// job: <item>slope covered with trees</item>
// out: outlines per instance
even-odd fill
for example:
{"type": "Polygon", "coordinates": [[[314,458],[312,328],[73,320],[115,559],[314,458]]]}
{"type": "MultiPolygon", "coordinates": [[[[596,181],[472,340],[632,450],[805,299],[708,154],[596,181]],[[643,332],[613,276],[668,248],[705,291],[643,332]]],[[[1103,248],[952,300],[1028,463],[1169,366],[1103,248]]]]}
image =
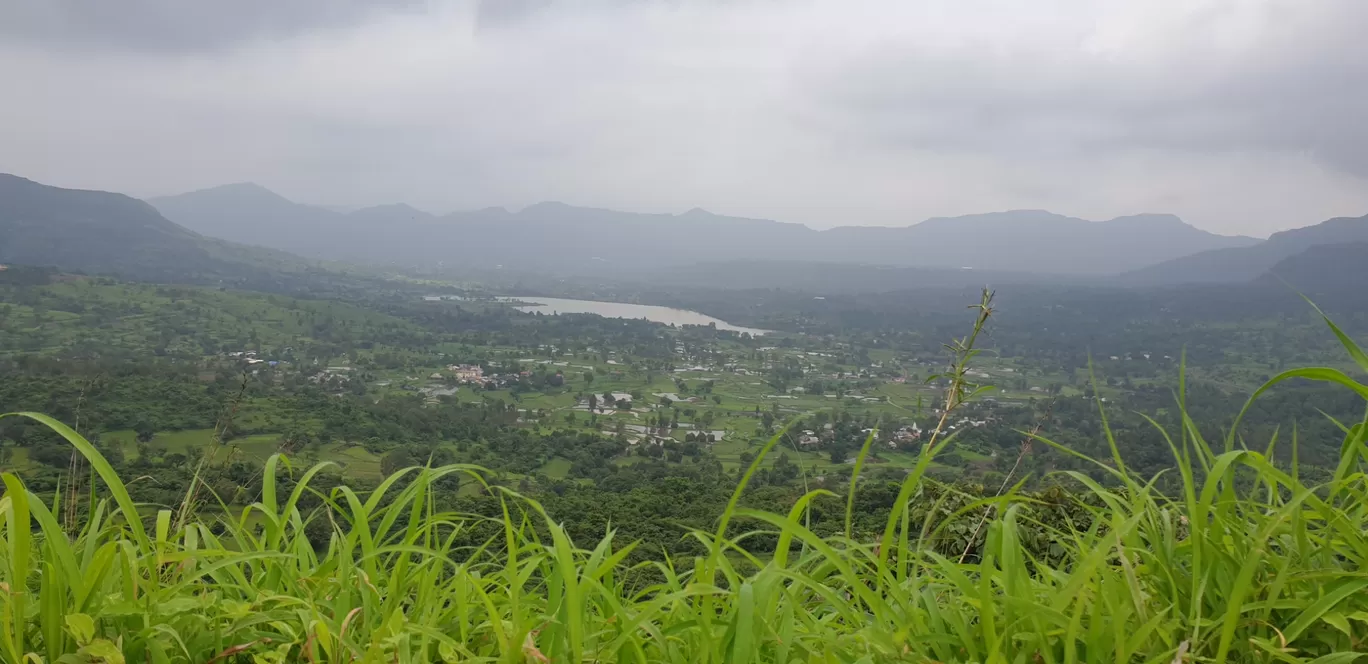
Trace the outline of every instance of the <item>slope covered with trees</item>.
{"type": "Polygon", "coordinates": [[[200,235],[165,219],[153,206],[121,194],[53,187],[15,176],[0,174],[0,264],[53,267],[66,271],[111,275],[152,282],[210,284],[269,291],[339,291],[374,279],[354,268],[322,264],[277,250],[239,244],[200,235]]]}
{"type": "Polygon", "coordinates": [[[0,175],[0,263],[17,263],[96,271],[114,271],[141,278],[164,279],[194,270],[212,274],[224,268],[202,244],[202,238],[164,218],[148,204],[119,194],[54,188],[11,175],[0,175]]]}

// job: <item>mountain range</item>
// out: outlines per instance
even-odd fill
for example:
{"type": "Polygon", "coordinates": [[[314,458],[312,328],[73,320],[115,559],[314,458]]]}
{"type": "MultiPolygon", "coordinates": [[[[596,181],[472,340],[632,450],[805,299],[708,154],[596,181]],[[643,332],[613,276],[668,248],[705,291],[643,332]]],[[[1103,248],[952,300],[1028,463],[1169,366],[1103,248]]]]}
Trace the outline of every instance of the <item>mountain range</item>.
{"type": "Polygon", "coordinates": [[[799,224],[717,215],[698,208],[678,215],[633,213],[546,202],[515,211],[496,208],[437,216],[403,205],[380,206],[347,213],[296,203],[249,182],[149,200],[167,218],[201,234],[281,249],[317,258],[413,266],[503,267],[607,274],[712,261],[806,261],[928,268],[969,268],[1016,272],[1097,275],[1116,274],[1202,251],[1254,246],[1258,239],[1210,234],[1167,214],[1137,215],[1095,222],[1033,209],[927,220],[907,227],[846,226],[820,231],[799,224]]]}
{"type": "Polygon", "coordinates": [[[1159,286],[1189,283],[1286,282],[1305,291],[1363,283],[1362,257],[1368,249],[1368,216],[1336,219],[1276,234],[1264,241],[1205,233],[1169,215],[1145,215],[1092,222],[1039,211],[1020,211],[931,220],[904,228],[843,227],[819,232],[798,224],[728,217],[697,210],[678,215],[650,215],[544,203],[515,212],[493,209],[437,216],[400,204],[342,212],[292,202],[256,185],[233,185],[145,202],[115,193],[58,188],[0,173],[0,263],[29,264],[163,282],[227,284],[263,290],[285,290],[323,283],[327,288],[351,287],[376,277],[331,259],[419,268],[481,269],[504,265],[506,275],[535,274],[702,288],[783,288],[822,292],[855,292],[986,283],[1054,285],[1159,286]]]}

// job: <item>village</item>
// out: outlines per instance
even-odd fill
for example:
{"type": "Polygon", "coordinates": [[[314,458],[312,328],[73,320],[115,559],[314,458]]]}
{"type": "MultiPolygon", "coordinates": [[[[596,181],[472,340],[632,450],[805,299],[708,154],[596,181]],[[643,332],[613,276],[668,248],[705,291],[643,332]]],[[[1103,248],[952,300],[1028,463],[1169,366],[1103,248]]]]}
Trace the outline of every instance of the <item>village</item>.
{"type": "MultiPolygon", "coordinates": [[[[701,445],[728,463],[736,463],[781,430],[790,453],[820,466],[850,462],[872,432],[877,456],[892,459],[915,458],[940,423],[942,436],[961,430],[983,430],[997,428],[1002,414],[1017,411],[1031,399],[1042,396],[1038,385],[997,390],[943,424],[937,407],[945,382],[934,377],[940,358],[854,350],[845,344],[831,343],[821,349],[787,344],[752,347],[720,340],[706,344],[677,342],[668,360],[639,358],[613,349],[582,347],[571,350],[545,343],[534,348],[466,348],[398,359],[379,353],[357,353],[327,362],[276,360],[290,353],[247,350],[225,353],[226,359],[240,363],[245,371],[295,376],[336,396],[363,393],[375,401],[407,395],[421,399],[426,408],[440,408],[445,403],[503,403],[518,409],[517,425],[548,431],[566,427],[620,440],[626,459],[666,455],[684,445],[701,445]]],[[[1022,386],[1013,366],[970,371],[970,380],[1022,386]]]]}

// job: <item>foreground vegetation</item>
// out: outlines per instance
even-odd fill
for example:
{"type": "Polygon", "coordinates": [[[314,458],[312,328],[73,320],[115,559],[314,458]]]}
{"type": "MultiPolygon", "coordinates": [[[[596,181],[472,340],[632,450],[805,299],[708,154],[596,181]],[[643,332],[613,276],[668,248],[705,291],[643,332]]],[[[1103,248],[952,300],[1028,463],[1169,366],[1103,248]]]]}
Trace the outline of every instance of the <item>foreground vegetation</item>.
{"type": "MultiPolygon", "coordinates": [[[[288,461],[275,455],[265,463],[259,500],[243,508],[197,509],[192,495],[177,509],[149,509],[134,502],[123,479],[95,447],[67,426],[40,414],[18,412],[57,431],[88,461],[107,491],[73,514],[60,510],[60,496],[34,495],[14,474],[4,473],[0,654],[7,662],[333,662],[525,661],[752,662],[1174,662],[1277,661],[1352,662],[1368,654],[1368,481],[1368,420],[1344,426],[1340,459],[1328,482],[1308,484],[1295,464],[1296,431],[1249,449],[1235,427],[1222,441],[1208,441],[1191,419],[1167,434],[1177,477],[1164,490],[1128,470],[1110,430],[1103,427],[1113,458],[1095,464],[1107,481],[1070,470],[1066,478],[1078,488],[1069,509],[1041,520],[1031,497],[1009,490],[944,511],[954,493],[933,490],[924,473],[952,437],[929,441],[878,528],[856,527],[853,511],[861,486],[851,481],[843,531],[822,537],[809,528],[813,504],[833,498],[826,489],[807,493],[785,515],[740,507],[748,483],[780,436],[761,449],[713,529],[689,534],[702,546],[694,559],[627,562],[634,545],[607,532],[596,542],[575,542],[538,502],[510,488],[485,483],[480,469],[467,465],[407,468],[363,496],[344,485],[316,491],[309,484],[327,464],[304,471],[286,492],[277,480],[288,461]],[[438,509],[444,481],[463,475],[499,501],[501,518],[492,519],[438,509]],[[968,530],[972,546],[958,553],[943,542],[968,530]],[[1293,447],[1291,465],[1273,461],[1278,445],[1293,447]],[[494,535],[470,540],[467,535],[492,526],[494,535]]],[[[1254,395],[1290,378],[1334,383],[1368,400],[1368,387],[1335,369],[1285,371],[1254,395]]],[[[1335,329],[1357,366],[1368,372],[1368,357],[1335,329]]],[[[868,442],[856,463],[856,476],[870,450],[868,442]]],[[[1030,444],[1057,446],[1035,435],[1030,444]]]]}

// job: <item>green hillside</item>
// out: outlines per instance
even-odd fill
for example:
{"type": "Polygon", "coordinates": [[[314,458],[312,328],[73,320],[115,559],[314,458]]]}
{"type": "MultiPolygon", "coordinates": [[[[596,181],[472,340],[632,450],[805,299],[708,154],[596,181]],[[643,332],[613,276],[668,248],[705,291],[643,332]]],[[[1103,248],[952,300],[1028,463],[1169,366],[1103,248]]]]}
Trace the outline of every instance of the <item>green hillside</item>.
{"type": "Polygon", "coordinates": [[[204,237],[166,220],[153,206],[121,194],[52,187],[12,175],[0,174],[0,265],[50,266],[61,270],[107,275],[152,282],[209,284],[275,292],[338,291],[376,278],[349,266],[308,261],[285,252],[204,237]]]}

